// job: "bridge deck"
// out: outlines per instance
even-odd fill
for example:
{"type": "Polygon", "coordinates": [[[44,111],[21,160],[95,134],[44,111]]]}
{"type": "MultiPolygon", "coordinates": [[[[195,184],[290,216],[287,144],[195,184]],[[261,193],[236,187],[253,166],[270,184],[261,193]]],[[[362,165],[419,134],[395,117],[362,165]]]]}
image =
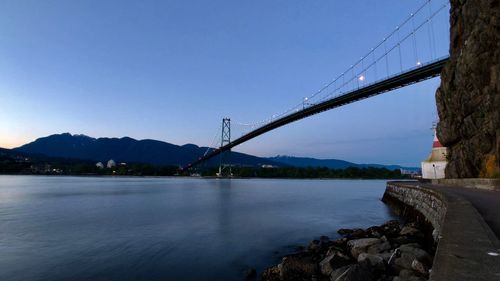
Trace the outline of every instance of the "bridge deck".
{"type": "Polygon", "coordinates": [[[184,168],[185,169],[192,167],[238,145],[265,133],[288,124],[315,114],[361,100],[370,97],[412,84],[435,77],[440,75],[441,71],[449,57],[446,57],[409,70],[399,74],[363,87],[314,105],[305,108],[296,112],[277,119],[238,138],[226,145],[214,150],[206,155],[198,159],[184,168]]]}

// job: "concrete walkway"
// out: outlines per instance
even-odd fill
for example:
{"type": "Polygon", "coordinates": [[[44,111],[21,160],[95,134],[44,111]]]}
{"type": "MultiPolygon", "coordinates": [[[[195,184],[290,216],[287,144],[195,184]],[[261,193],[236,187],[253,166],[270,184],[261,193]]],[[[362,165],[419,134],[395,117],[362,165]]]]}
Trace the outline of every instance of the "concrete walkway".
{"type": "Polygon", "coordinates": [[[478,211],[496,236],[500,239],[500,192],[496,191],[491,191],[479,189],[452,186],[429,184],[423,184],[418,182],[414,184],[434,189],[461,196],[470,202],[478,211]]]}
{"type": "Polygon", "coordinates": [[[500,192],[418,182],[389,182],[386,191],[405,205],[415,208],[431,222],[435,215],[440,215],[439,203],[435,209],[434,200],[444,202],[446,210],[440,226],[439,239],[433,263],[433,270],[430,277],[430,281],[467,281],[471,280],[484,281],[500,280],[500,241],[498,237],[500,233],[500,192]],[[429,204],[418,199],[428,195],[433,197],[427,200],[433,203],[429,210],[429,204]]]}

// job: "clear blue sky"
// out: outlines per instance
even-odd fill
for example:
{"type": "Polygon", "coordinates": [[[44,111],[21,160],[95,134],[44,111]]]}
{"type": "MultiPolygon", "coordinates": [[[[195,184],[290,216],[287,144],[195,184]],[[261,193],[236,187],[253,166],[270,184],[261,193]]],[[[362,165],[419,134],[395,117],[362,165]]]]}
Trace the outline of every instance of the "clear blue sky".
{"type": "MultiPolygon", "coordinates": [[[[194,143],[198,145],[209,145],[224,116],[243,122],[258,121],[296,104],[340,73],[377,43],[424,2],[387,0],[371,1],[284,1],[236,1],[232,0],[198,1],[103,1],[99,0],[77,1],[2,0],[0,4],[0,147],[16,147],[42,136],[65,132],[94,136],[146,138],[157,139],[177,144],[194,143]]],[[[432,141],[431,125],[436,118],[434,94],[439,82],[437,78],[422,83],[314,116],[279,129],[239,146],[235,150],[262,156],[273,156],[279,154],[343,159],[356,162],[416,165],[429,153],[432,141]]],[[[446,12],[434,21],[438,54],[445,55],[448,47],[448,21],[446,12]]],[[[234,125],[233,137],[241,134],[234,125]]]]}

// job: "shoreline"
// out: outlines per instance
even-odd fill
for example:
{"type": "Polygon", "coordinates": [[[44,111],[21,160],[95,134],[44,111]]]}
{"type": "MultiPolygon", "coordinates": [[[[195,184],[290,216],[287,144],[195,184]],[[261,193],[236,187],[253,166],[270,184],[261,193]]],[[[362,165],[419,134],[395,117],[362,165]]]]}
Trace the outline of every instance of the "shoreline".
{"type": "Polygon", "coordinates": [[[392,220],[380,225],[372,226],[365,229],[356,228],[352,229],[340,229],[336,232],[342,236],[338,239],[332,241],[326,236],[322,236],[317,239],[312,240],[304,250],[282,257],[281,263],[270,267],[261,274],[262,281],[307,280],[325,281],[329,280],[346,281],[363,280],[367,281],[374,280],[392,281],[397,280],[412,280],[419,281],[428,280],[431,271],[435,249],[433,241],[427,241],[429,235],[425,235],[420,224],[413,222],[409,222],[402,224],[397,220],[392,220]]]}

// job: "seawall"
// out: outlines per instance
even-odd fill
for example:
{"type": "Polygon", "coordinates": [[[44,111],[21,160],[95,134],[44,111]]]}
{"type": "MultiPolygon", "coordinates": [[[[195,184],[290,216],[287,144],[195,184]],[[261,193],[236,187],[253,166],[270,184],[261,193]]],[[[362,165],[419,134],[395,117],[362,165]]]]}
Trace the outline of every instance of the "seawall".
{"type": "Polygon", "coordinates": [[[456,280],[482,280],[487,281],[500,280],[500,242],[481,216],[470,202],[459,196],[428,186],[424,186],[416,182],[388,182],[383,199],[396,213],[404,217],[410,217],[427,225],[431,230],[432,236],[437,246],[430,279],[435,281],[456,280]]]}

